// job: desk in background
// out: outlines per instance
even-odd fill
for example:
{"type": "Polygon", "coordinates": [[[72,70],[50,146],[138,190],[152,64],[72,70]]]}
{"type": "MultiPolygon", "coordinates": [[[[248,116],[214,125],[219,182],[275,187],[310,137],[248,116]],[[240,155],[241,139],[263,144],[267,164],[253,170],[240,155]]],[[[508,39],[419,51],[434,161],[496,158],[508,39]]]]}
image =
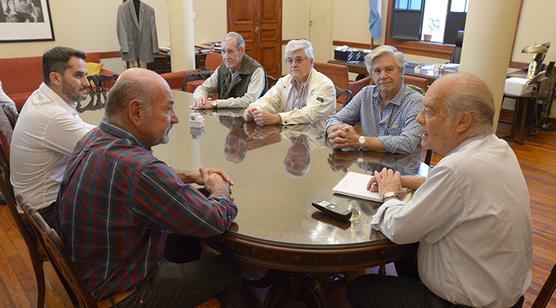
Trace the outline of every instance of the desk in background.
{"type": "MultiPolygon", "coordinates": [[[[457,66],[454,66],[454,68],[448,67],[442,72],[439,71],[432,68],[432,65],[426,65],[422,63],[406,61],[405,66],[405,74],[413,76],[427,79],[428,85],[432,84],[435,80],[446,74],[453,73],[457,71],[457,66]],[[418,72],[414,71],[417,66],[421,68],[418,72]]],[[[368,75],[368,73],[364,61],[350,62],[345,61],[341,60],[330,60],[327,62],[347,66],[350,72],[355,73],[362,75],[368,75]]]]}

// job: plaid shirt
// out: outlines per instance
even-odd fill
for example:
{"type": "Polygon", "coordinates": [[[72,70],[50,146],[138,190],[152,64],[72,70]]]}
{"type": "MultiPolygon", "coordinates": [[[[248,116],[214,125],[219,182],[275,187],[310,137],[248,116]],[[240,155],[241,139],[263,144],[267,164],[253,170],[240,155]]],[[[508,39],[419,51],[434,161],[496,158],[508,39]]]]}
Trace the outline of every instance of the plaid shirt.
{"type": "Polygon", "coordinates": [[[99,300],[124,291],[136,288],[155,274],[163,254],[167,231],[199,237],[208,237],[220,234],[228,229],[237,213],[237,206],[227,198],[221,197],[210,200],[192,186],[182,182],[174,170],[158,159],[135,137],[126,131],[103,120],[99,126],[83,137],[76,147],[61,185],[58,200],[61,235],[71,258],[95,299],[99,300]]]}
{"type": "Polygon", "coordinates": [[[421,135],[423,131],[421,126],[416,122],[416,118],[423,107],[423,96],[408,87],[404,83],[398,92],[386,106],[382,108],[380,102],[381,98],[377,86],[368,86],[364,88],[340,111],[326,121],[325,132],[331,125],[346,123],[352,125],[361,122],[362,135],[367,136],[378,136],[387,151],[391,153],[398,153],[407,154],[415,152],[419,147],[421,135]]]}

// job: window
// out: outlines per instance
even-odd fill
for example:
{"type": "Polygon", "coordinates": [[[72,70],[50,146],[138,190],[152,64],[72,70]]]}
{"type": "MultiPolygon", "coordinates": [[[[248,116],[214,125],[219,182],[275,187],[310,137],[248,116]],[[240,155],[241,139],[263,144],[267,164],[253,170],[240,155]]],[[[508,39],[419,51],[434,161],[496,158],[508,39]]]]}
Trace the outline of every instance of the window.
{"type": "Polygon", "coordinates": [[[421,8],[421,0],[396,0],[395,7],[395,9],[400,10],[420,10],[421,8]]]}
{"type": "Polygon", "coordinates": [[[395,0],[393,3],[390,25],[390,37],[394,39],[403,40],[428,41],[439,43],[455,44],[458,29],[463,31],[469,0],[395,0]]]}
{"type": "Polygon", "coordinates": [[[450,8],[450,12],[461,12],[459,13],[467,12],[468,10],[468,0],[452,0],[450,8]]]}

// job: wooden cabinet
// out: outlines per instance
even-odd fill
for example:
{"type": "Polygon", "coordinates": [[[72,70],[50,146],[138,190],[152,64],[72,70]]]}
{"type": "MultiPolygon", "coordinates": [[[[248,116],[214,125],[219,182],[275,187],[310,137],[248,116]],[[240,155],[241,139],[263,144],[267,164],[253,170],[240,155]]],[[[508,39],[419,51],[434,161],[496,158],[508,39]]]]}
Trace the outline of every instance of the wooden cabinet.
{"type": "Polygon", "coordinates": [[[147,64],[147,68],[160,74],[165,73],[171,72],[171,57],[170,55],[162,54],[156,54],[154,60],[154,62],[150,63],[147,64]]]}

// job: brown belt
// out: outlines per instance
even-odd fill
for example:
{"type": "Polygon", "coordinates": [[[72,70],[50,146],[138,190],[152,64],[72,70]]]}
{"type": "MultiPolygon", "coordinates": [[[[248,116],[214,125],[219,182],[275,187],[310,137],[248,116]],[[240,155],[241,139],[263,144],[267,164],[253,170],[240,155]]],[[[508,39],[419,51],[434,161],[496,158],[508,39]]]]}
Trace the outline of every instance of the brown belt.
{"type": "Polygon", "coordinates": [[[108,308],[112,307],[112,304],[116,304],[119,303],[125,299],[132,294],[135,290],[130,290],[132,291],[129,291],[117,294],[109,298],[107,298],[96,303],[99,308],[108,308]]]}

